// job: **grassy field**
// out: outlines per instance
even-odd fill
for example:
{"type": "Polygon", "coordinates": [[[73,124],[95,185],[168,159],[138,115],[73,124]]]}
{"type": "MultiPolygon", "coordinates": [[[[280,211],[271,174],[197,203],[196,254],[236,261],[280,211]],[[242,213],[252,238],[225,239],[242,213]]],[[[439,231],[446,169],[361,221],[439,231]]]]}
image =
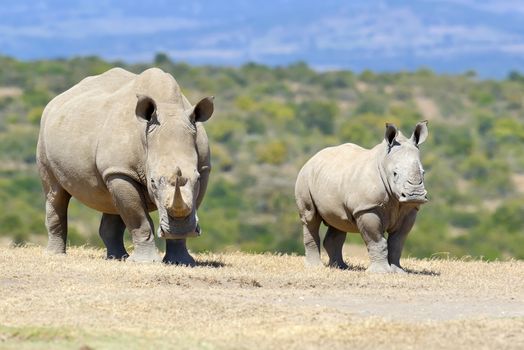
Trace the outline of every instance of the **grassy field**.
{"type": "Polygon", "coordinates": [[[47,256],[41,247],[0,248],[0,349],[100,349],[187,348],[220,349],[233,348],[302,349],[317,348],[412,349],[470,348],[481,349],[524,349],[524,261],[489,262],[475,261],[405,259],[404,264],[410,273],[406,275],[370,275],[363,272],[368,263],[364,257],[345,256],[352,269],[343,271],[327,268],[305,270],[301,256],[237,253],[196,255],[199,267],[189,268],[156,264],[144,265],[104,260],[104,251],[87,248],[71,248],[66,256],[47,256]]]}

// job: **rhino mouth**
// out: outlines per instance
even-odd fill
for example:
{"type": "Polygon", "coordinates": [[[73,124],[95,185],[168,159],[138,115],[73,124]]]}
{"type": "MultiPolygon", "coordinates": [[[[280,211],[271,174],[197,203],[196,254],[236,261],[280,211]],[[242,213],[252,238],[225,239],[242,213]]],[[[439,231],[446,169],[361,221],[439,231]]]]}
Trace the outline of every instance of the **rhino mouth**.
{"type": "Polygon", "coordinates": [[[158,229],[157,234],[159,238],[168,239],[182,239],[190,237],[196,237],[201,235],[201,231],[196,213],[194,213],[184,218],[174,218],[166,215],[165,219],[162,218],[158,229]]]}
{"type": "Polygon", "coordinates": [[[404,203],[422,204],[428,202],[427,193],[424,189],[419,189],[421,190],[416,190],[411,192],[407,192],[407,191],[401,193],[399,198],[399,202],[404,203]]]}

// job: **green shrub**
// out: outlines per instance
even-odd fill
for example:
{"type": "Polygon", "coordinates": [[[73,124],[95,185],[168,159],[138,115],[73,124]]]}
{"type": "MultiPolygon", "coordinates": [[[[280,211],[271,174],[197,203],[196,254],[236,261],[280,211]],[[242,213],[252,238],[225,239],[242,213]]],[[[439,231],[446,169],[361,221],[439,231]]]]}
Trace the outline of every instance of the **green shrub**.
{"type": "Polygon", "coordinates": [[[288,152],[286,144],[282,141],[271,141],[270,143],[264,144],[259,145],[256,150],[257,159],[259,162],[266,163],[274,165],[278,165],[282,164],[286,161],[288,152]]]}
{"type": "Polygon", "coordinates": [[[319,129],[323,134],[332,134],[334,131],[334,122],[335,118],[338,113],[338,109],[337,105],[331,102],[323,101],[306,101],[297,106],[297,116],[306,129],[315,128],[319,129]]]}

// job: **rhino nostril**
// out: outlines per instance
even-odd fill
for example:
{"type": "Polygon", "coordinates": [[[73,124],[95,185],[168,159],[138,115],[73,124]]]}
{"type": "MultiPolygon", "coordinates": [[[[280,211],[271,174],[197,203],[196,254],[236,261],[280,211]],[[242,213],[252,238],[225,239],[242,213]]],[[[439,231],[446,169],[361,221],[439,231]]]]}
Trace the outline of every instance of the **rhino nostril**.
{"type": "Polygon", "coordinates": [[[421,180],[414,180],[416,181],[408,180],[408,182],[409,184],[414,186],[421,185],[423,182],[422,178],[421,180]]]}

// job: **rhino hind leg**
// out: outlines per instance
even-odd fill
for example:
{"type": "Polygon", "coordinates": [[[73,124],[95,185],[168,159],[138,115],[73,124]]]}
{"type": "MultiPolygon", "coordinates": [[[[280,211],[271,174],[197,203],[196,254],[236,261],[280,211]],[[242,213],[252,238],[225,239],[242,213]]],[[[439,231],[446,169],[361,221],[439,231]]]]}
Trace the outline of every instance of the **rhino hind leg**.
{"type": "Polygon", "coordinates": [[[379,215],[374,212],[366,212],[357,217],[357,225],[362,237],[366,244],[370,260],[370,265],[366,271],[372,273],[392,273],[393,271],[388,262],[388,245],[384,235],[383,225],[379,215]]]}
{"type": "Polygon", "coordinates": [[[303,178],[299,175],[295,191],[296,202],[303,227],[303,239],[305,251],[305,263],[307,267],[314,267],[323,266],[320,257],[320,239],[319,230],[322,219],[318,213],[312,199],[308,188],[303,182],[303,178]]]}
{"type": "Polygon", "coordinates": [[[68,206],[71,196],[55,179],[53,175],[45,171],[42,174],[44,189],[46,200],[45,206],[46,216],[45,223],[48,233],[48,244],[46,249],[48,253],[55,254],[62,254],[66,253],[66,245],[68,225],[67,220],[67,214],[68,206]]]}
{"type": "Polygon", "coordinates": [[[194,267],[196,263],[194,259],[189,253],[186,246],[186,239],[167,239],[166,242],[166,252],[164,257],[163,262],[167,264],[182,265],[194,267]]]}
{"type": "Polygon", "coordinates": [[[319,229],[321,221],[320,217],[315,217],[312,221],[303,224],[303,235],[305,252],[305,256],[306,266],[310,267],[314,267],[323,266],[320,258],[320,240],[319,229]]]}
{"type": "Polygon", "coordinates": [[[343,260],[342,248],[346,238],[346,232],[341,231],[331,226],[329,226],[327,230],[326,235],[323,242],[324,247],[329,257],[329,266],[338,268],[347,270],[348,266],[343,260]]]}
{"type": "Polygon", "coordinates": [[[306,202],[301,200],[302,199],[297,195],[297,204],[299,209],[299,213],[303,227],[303,238],[305,253],[305,263],[307,267],[314,267],[323,266],[320,257],[320,239],[319,230],[322,219],[316,211],[316,209],[310,199],[306,202]]]}
{"type": "Polygon", "coordinates": [[[107,259],[114,259],[121,260],[127,258],[128,254],[124,246],[124,232],[126,227],[120,215],[116,215],[103,213],[100,224],[99,233],[107,249],[107,259]]]}

